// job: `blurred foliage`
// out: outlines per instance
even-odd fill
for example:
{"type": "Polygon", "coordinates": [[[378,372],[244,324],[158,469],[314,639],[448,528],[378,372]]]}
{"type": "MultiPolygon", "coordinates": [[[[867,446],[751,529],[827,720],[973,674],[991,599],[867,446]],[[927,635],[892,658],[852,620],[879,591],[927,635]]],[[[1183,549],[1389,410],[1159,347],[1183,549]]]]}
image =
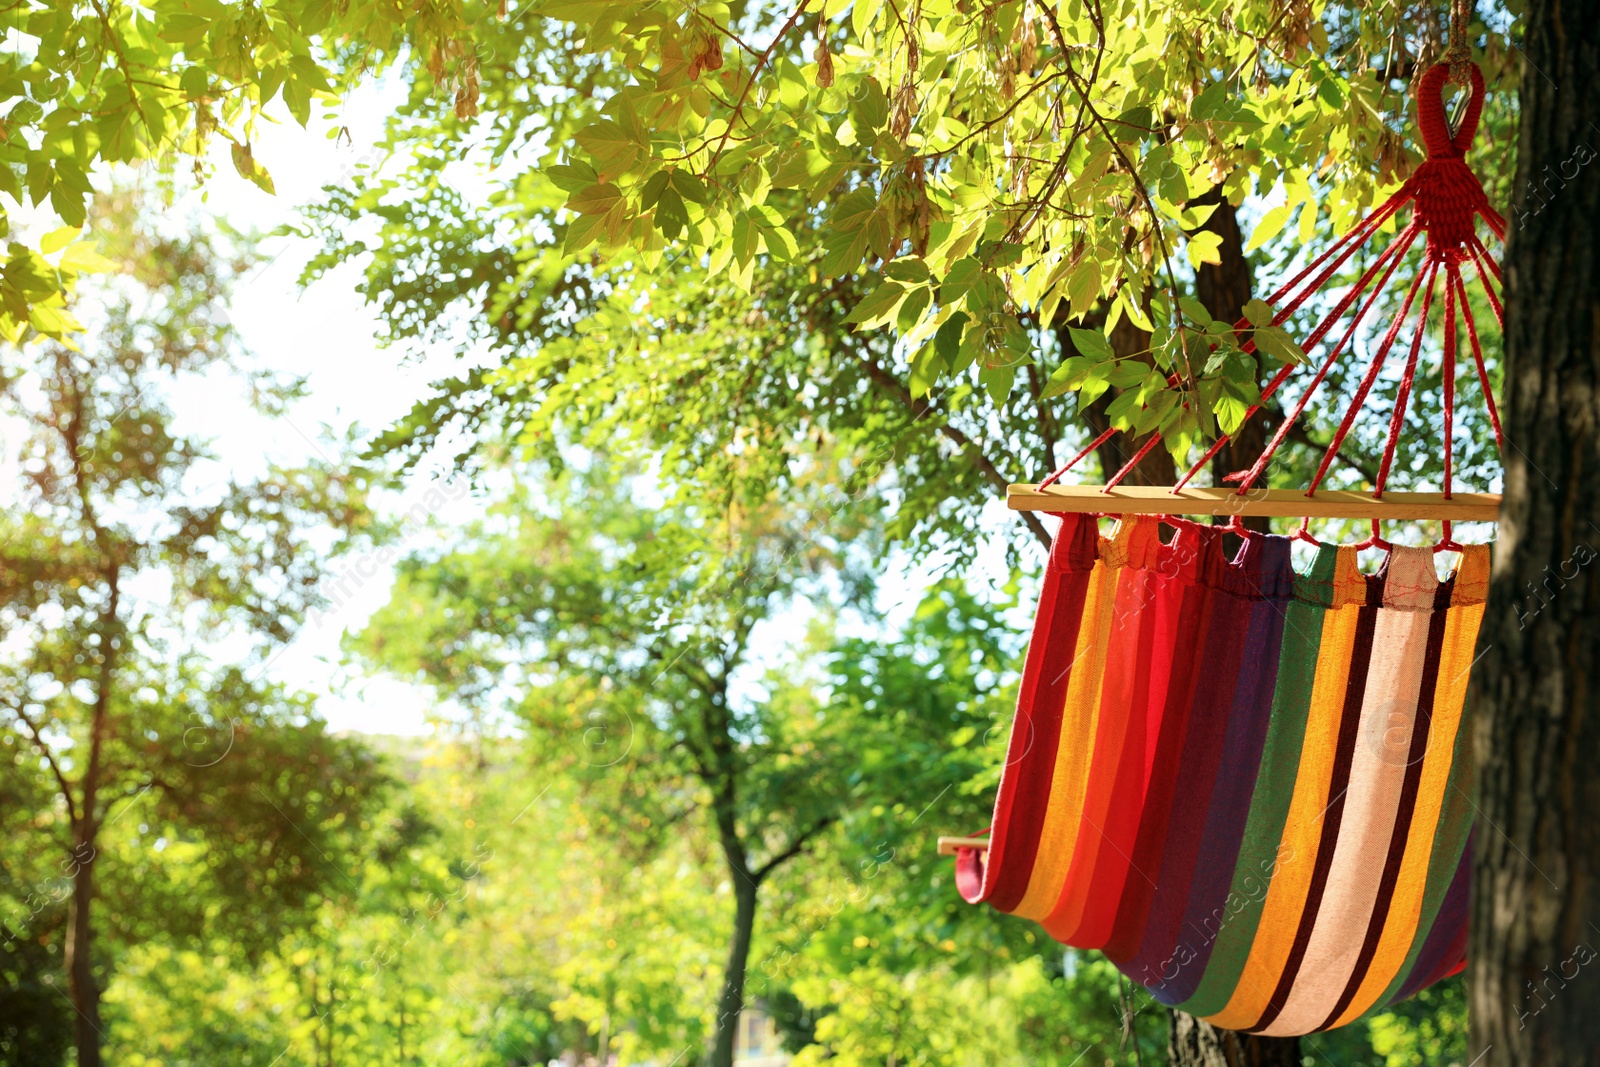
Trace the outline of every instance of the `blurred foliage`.
{"type": "MultiPolygon", "coordinates": [[[[647,865],[623,861],[609,841],[583,827],[581,791],[544,771],[514,739],[484,744],[372,738],[392,773],[410,782],[409,801],[432,830],[388,860],[366,855],[350,882],[337,882],[313,923],[252,965],[218,944],[201,951],[146,945],[128,953],[107,996],[108,1063],[171,1067],[226,1063],[315,1067],[329,1060],[373,1067],[422,1063],[491,1067],[543,1064],[565,1052],[592,1056],[602,1041],[625,1063],[693,1062],[703,1045],[724,952],[729,910],[726,881],[694,832],[685,828],[647,865]]],[[[1068,953],[1025,926],[959,903],[944,862],[928,857],[938,806],[886,863],[839,837],[827,841],[804,866],[779,877],[753,953],[751,998],[787,1018],[799,1062],[1001,1065],[1140,1062],[1122,1038],[1123,997],[1135,1011],[1133,1030],[1145,1066],[1164,1063],[1166,1014],[1094,953],[1068,953]]],[[[1464,1007],[1456,978],[1370,1023],[1310,1038],[1305,1062],[1332,1067],[1463,1066],[1464,1007]]],[[[61,1064],[57,1053],[1,1063],[61,1064]]],[[[374,817],[375,826],[390,826],[391,810],[374,817]]]]}
{"type": "MultiPolygon", "coordinates": [[[[297,395],[300,384],[253,365],[223,313],[229,289],[250,252],[203,231],[174,236],[130,193],[97,204],[97,222],[118,271],[76,294],[86,328],[74,341],[48,340],[29,345],[7,364],[0,386],[13,503],[0,518],[0,713],[7,850],[0,858],[0,922],[8,931],[7,969],[49,958],[50,1009],[66,1006],[81,1046],[96,1041],[99,997],[129,949],[161,945],[199,950],[223,941],[238,961],[257,959],[315,911],[347,855],[366,834],[365,814],[387,786],[368,752],[328,733],[307,701],[264,675],[263,667],[320,599],[318,586],[328,550],[381,533],[366,504],[367,476],[325,460],[297,469],[268,468],[256,480],[215,479],[204,441],[182,434],[170,397],[182,384],[231,382],[267,414],[297,395]]],[[[15,977],[16,996],[35,987],[15,977]]]]}

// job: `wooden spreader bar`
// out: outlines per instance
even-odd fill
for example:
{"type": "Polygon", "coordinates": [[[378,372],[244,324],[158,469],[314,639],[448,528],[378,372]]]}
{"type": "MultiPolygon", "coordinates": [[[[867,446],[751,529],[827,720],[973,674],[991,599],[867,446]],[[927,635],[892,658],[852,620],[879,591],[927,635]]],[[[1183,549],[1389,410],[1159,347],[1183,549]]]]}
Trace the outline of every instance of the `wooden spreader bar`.
{"type": "Polygon", "coordinates": [[[986,837],[972,837],[940,836],[937,840],[938,855],[956,856],[958,848],[969,848],[984,851],[990,847],[990,840],[986,837]]]}
{"type": "Polygon", "coordinates": [[[1011,510],[1068,513],[1142,514],[1403,520],[1497,521],[1502,496],[1492,493],[1457,492],[1447,499],[1442,493],[1386,492],[1380,497],[1368,492],[1319,489],[1313,494],[1291,489],[1252,489],[1242,494],[1232,488],[1184,487],[1175,491],[1171,487],[1119,485],[1106,489],[1101,486],[1052,484],[1044,488],[1030,484],[1008,485],[1007,504],[1011,510]]]}

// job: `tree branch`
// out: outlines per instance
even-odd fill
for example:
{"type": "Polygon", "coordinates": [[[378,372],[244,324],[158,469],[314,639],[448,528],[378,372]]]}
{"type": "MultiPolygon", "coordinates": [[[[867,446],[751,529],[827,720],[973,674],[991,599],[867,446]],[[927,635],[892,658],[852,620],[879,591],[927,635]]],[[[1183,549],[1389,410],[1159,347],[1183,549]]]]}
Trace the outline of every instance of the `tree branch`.
{"type": "Polygon", "coordinates": [[[68,807],[69,815],[74,823],[78,822],[79,816],[73,793],[53,753],[43,739],[39,729],[19,704],[13,704],[10,709],[27,728],[34,745],[45,759],[55,778],[68,807]]]}
{"type": "MultiPolygon", "coordinates": [[[[1297,420],[1289,428],[1287,439],[1317,452],[1325,452],[1330,445],[1326,442],[1321,442],[1312,437],[1303,424],[1297,420]]],[[[1370,483],[1377,484],[1377,470],[1356,458],[1348,455],[1342,451],[1336,455],[1337,461],[1359,474],[1370,483]]],[[[1269,407],[1264,410],[1271,421],[1271,425],[1281,424],[1286,416],[1280,408],[1269,407]]]]}
{"type": "Polygon", "coordinates": [[[148,126],[148,120],[134,87],[134,81],[128,59],[121,40],[111,20],[109,12],[101,0],[91,0],[91,4],[99,20],[102,24],[108,41],[118,60],[118,66],[127,85],[131,102],[135,110],[148,126]]]}
{"type": "MultiPolygon", "coordinates": [[[[930,403],[917,401],[903,383],[874,360],[858,352],[857,359],[870,380],[885,393],[902,403],[916,420],[939,410],[930,403]]],[[[1010,484],[971,437],[944,418],[934,425],[938,431],[963,450],[988,481],[1002,491],[1010,484]]],[[[1047,550],[1052,546],[1052,537],[1034,513],[1022,512],[1021,517],[1032,533],[1047,550]]]]}
{"type": "Polygon", "coordinates": [[[757,60],[729,117],[727,126],[706,167],[706,174],[711,175],[726,146],[737,120],[741,119],[743,108],[756,79],[768,62],[779,43],[797,23],[808,7],[810,0],[801,0],[800,4],[783,25],[757,60]]]}
{"type": "Polygon", "coordinates": [[[823,818],[795,838],[785,850],[771,857],[751,874],[757,885],[761,884],[768,875],[779,866],[803,852],[814,838],[835,822],[833,815],[823,818]]]}

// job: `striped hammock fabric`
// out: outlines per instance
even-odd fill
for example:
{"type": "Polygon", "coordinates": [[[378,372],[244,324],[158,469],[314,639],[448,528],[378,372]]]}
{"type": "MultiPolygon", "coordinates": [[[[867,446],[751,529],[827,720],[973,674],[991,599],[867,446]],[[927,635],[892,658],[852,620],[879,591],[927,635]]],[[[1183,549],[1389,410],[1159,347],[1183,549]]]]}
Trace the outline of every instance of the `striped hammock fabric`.
{"type": "Polygon", "coordinates": [[[1220,531],[1186,523],[1163,545],[1157,517],[1124,517],[1112,538],[1101,537],[1093,516],[1065,515],[1049,561],[986,852],[960,851],[956,879],[965,899],[1034,920],[1061,943],[1100,951],[1160,1000],[1224,1028],[1287,1036],[1342,1026],[1462,969],[1465,961],[1472,772],[1463,704],[1488,582],[1487,546],[1467,546],[1451,579],[1439,581],[1430,549],[1394,547],[1379,575],[1362,574],[1353,547],[1322,546],[1305,575],[1291,569],[1288,538],[1252,534],[1232,563],[1224,557],[1220,531]]]}

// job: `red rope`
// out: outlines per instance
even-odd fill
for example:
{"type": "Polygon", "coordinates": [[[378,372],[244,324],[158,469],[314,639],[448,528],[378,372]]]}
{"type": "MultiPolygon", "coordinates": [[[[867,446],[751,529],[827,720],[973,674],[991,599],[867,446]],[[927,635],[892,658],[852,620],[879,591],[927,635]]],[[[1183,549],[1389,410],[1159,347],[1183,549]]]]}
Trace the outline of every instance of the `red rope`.
{"type": "MultiPolygon", "coordinates": [[[[1261,391],[1258,403],[1249,408],[1241,422],[1246,422],[1263,408],[1265,403],[1290,375],[1295,368],[1295,364],[1287,364],[1281,368],[1261,391]]],[[[1216,441],[1185,474],[1174,487],[1174,492],[1184,487],[1205,465],[1209,463],[1227,442],[1232,439],[1232,435],[1221,434],[1216,441]]]]}
{"type": "MultiPolygon", "coordinates": [[[[1496,283],[1503,284],[1503,278],[1501,268],[1489,253],[1481,240],[1474,234],[1469,246],[1480,271],[1480,275],[1486,263],[1489,270],[1494,276],[1496,283]]],[[[1486,287],[1490,284],[1485,276],[1483,280],[1486,287]]]]}
{"type": "Polygon", "coordinates": [[[1440,265],[1440,260],[1430,260],[1427,269],[1427,280],[1423,288],[1423,297],[1407,361],[1402,376],[1391,418],[1389,434],[1381,461],[1374,496],[1381,497],[1395,456],[1405,413],[1408,406],[1423,339],[1426,332],[1432,297],[1440,265]]]}
{"type": "MultiPolygon", "coordinates": [[[[1304,346],[1307,351],[1315,347],[1355,300],[1370,281],[1373,273],[1382,266],[1383,260],[1396,247],[1393,242],[1339,304],[1317,327],[1304,346]]],[[[1248,409],[1241,423],[1246,422],[1262,409],[1265,403],[1295,370],[1295,364],[1285,364],[1274,376],[1259,394],[1259,402],[1248,409]]],[[[1228,441],[1232,439],[1232,435],[1223,434],[1184,475],[1174,487],[1175,491],[1182,488],[1202,469],[1208,464],[1228,441]]],[[[1369,223],[1376,219],[1380,222],[1398,208],[1399,201],[1396,197],[1392,197],[1376,214],[1368,219],[1369,223]]],[[[1396,243],[1404,240],[1407,248],[1419,230],[1413,223],[1397,236],[1396,243]]],[[[1291,312],[1299,307],[1310,294],[1316,291],[1317,286],[1313,286],[1298,297],[1287,310],[1291,312]]],[[[1293,286],[1294,280],[1282,287],[1273,295],[1273,301],[1281,298],[1281,294],[1293,286]]],[[[1279,324],[1288,317],[1286,313],[1280,313],[1274,316],[1273,325],[1279,324]]],[[[1253,339],[1242,347],[1248,353],[1256,350],[1253,339]]],[[[1236,329],[1242,329],[1248,326],[1247,320],[1241,319],[1236,325],[1236,329]]],[[[1314,268],[1315,264],[1300,273],[1296,280],[1302,278],[1314,268]]],[[[1379,283],[1379,291],[1389,276],[1387,273],[1383,281],[1379,283]]],[[[1293,424],[1292,418],[1285,423],[1284,428],[1293,424]]],[[[1241,488],[1241,492],[1251,484],[1247,481],[1241,488]]],[[[1348,237],[1359,231],[1363,227],[1357,227],[1348,237]]],[[[1348,257],[1342,257],[1341,264],[1348,257]]],[[[1325,258],[1331,251],[1320,258],[1325,258]]],[[[1321,374],[1317,378],[1320,383],[1321,374]]]]}
{"type": "Polygon", "coordinates": [[[1454,418],[1455,366],[1459,348],[1456,322],[1457,286],[1460,281],[1459,259],[1451,257],[1446,260],[1446,290],[1444,332],[1444,350],[1442,362],[1444,461],[1444,496],[1451,499],[1453,488],[1453,442],[1454,418]]]}
{"type": "Polygon", "coordinates": [[[1323,334],[1341,317],[1352,301],[1370,284],[1374,274],[1388,264],[1382,279],[1372,291],[1337,344],[1327,356],[1311,382],[1302,393],[1292,412],[1284,418],[1265,450],[1240,481],[1239,490],[1243,494],[1260,477],[1292,427],[1372,307],[1382,294],[1384,286],[1421,230],[1413,222],[1379,256],[1335,312],[1317,330],[1323,334]]]}
{"type": "MultiPolygon", "coordinates": [[[[1403,188],[1394,194],[1362,222],[1337,241],[1299,273],[1281,286],[1269,296],[1267,303],[1277,304],[1303,280],[1348,242],[1352,242],[1335,263],[1329,264],[1326,270],[1284,309],[1274,316],[1273,325],[1280,325],[1313,293],[1317,291],[1372,234],[1409,199],[1403,188]]],[[[1249,324],[1244,320],[1240,320],[1241,327],[1249,324]]]]}
{"type": "Polygon", "coordinates": [[[1121,482],[1148,454],[1161,439],[1159,432],[1152,434],[1142,448],[1112,477],[1104,488],[1107,491],[1121,482]]]}
{"type": "Polygon", "coordinates": [[[1499,268],[1488,254],[1486,249],[1482,249],[1482,258],[1480,258],[1479,251],[1476,247],[1472,252],[1475,267],[1482,285],[1489,300],[1497,322],[1503,329],[1504,323],[1504,317],[1503,306],[1485,272],[1483,259],[1487,259],[1498,281],[1499,277],[1499,268]]]}
{"type": "Polygon", "coordinates": [[[1372,387],[1406,317],[1409,313],[1422,280],[1424,271],[1419,271],[1413,281],[1403,306],[1395,315],[1340,425],[1324,456],[1307,492],[1308,496],[1315,492],[1353,424],[1354,420],[1372,387]]]}
{"type": "MultiPolygon", "coordinates": [[[[1409,352],[1400,381],[1374,491],[1381,496],[1391,472],[1410,399],[1440,269],[1445,272],[1444,443],[1445,496],[1453,494],[1453,448],[1456,360],[1460,357],[1456,307],[1460,307],[1498,444],[1505,445],[1464,280],[1461,262],[1470,256],[1497,321],[1504,327],[1504,308],[1495,284],[1503,282],[1499,266],[1474,230],[1479,217],[1503,241],[1505,223],[1464,161],[1480,121],[1485,91],[1482,72],[1468,64],[1469,98],[1460,123],[1452,129],[1445,112],[1442,91],[1451,73],[1448,63],[1431,67],[1417,83],[1418,125],[1429,154],[1399,190],[1276,289],[1267,300],[1275,307],[1271,325],[1282,325],[1329,282],[1403,206],[1412,205],[1412,219],[1315,326],[1303,346],[1308,352],[1321,345],[1359,302],[1358,310],[1249,470],[1228,475],[1243,494],[1260,480],[1278,449],[1355,336],[1419,236],[1426,233],[1426,256],[1375,352],[1306,492],[1310,496],[1322,482],[1373,388],[1421,291],[1423,295],[1409,352]]],[[[1289,363],[1275,372],[1244,419],[1255,417],[1298,368],[1289,363]]],[[[1222,434],[1176,484],[1174,492],[1188,484],[1236,435],[1222,434]]],[[[1108,482],[1107,489],[1123,481],[1161,440],[1156,432],[1108,482]]],[[[1051,485],[1118,431],[1109,428],[1040,485],[1051,485]]],[[[1375,522],[1369,544],[1384,544],[1375,522]]],[[[1241,318],[1234,330],[1245,333],[1251,325],[1241,318]]],[[[1247,353],[1257,351],[1253,339],[1240,346],[1247,353]]],[[[1447,523],[1444,543],[1453,544],[1447,523]]]]}
{"type": "MultiPolygon", "coordinates": [[[[1453,448],[1455,381],[1455,367],[1459,349],[1456,325],[1457,288],[1460,282],[1460,270],[1459,255],[1450,255],[1446,261],[1446,275],[1444,337],[1441,372],[1442,378],[1444,458],[1443,495],[1447,500],[1453,497],[1453,448]]],[[[1452,540],[1452,526],[1448,519],[1443,522],[1443,537],[1447,542],[1452,540]]]]}
{"type": "Polygon", "coordinates": [[[1103,444],[1115,433],[1116,429],[1112,427],[1102,433],[1058,470],[1052,474],[1039,484],[1038,488],[1043,489],[1054,483],[1085,457],[1103,444]]]}
{"type": "Polygon", "coordinates": [[[1504,453],[1504,437],[1499,416],[1475,324],[1469,303],[1466,299],[1464,284],[1458,275],[1456,281],[1464,320],[1466,324],[1480,386],[1487,402],[1487,407],[1498,448],[1504,453]]]}

